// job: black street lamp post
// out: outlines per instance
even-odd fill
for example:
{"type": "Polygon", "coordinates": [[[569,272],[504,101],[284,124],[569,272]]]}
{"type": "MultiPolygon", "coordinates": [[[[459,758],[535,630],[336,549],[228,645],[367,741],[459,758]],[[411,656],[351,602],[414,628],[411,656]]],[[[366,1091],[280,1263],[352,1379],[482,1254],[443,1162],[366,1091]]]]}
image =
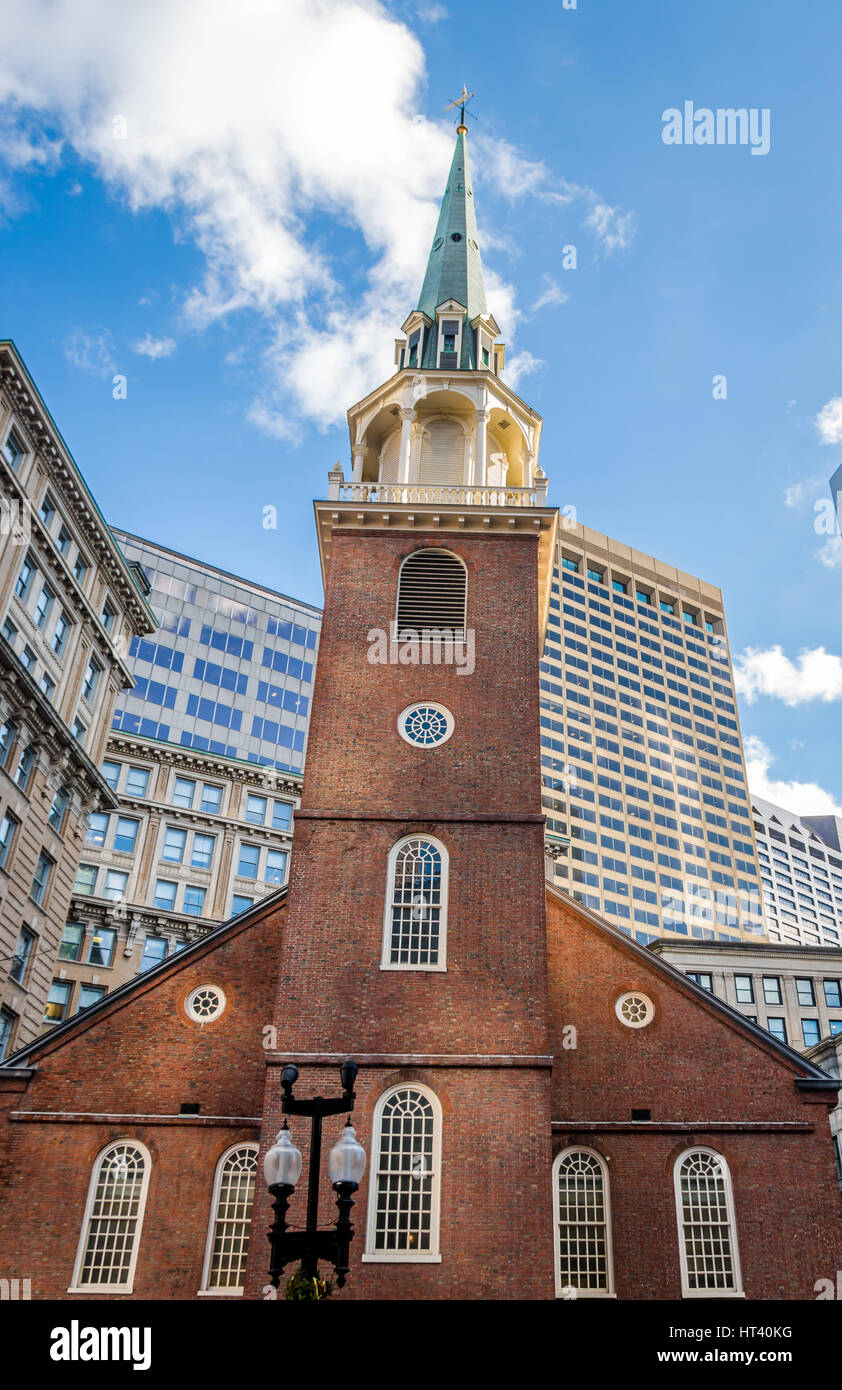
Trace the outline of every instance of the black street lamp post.
{"type": "Polygon", "coordinates": [[[339,1141],[329,1152],[328,1170],[337,1198],[338,1217],[332,1230],[318,1230],[318,1207],[323,1117],[353,1110],[355,1097],[353,1088],[358,1069],[353,1060],[346,1060],[339,1070],[344,1094],[335,1100],[318,1096],[308,1099],[296,1099],[292,1091],[299,1072],[294,1065],[285,1066],[281,1076],[283,1115],[311,1115],[311,1135],[306,1224],[305,1230],[291,1231],[287,1229],[287,1216],[290,1200],[301,1173],[302,1159],[300,1151],[294,1147],[286,1120],[273,1145],[264,1157],[264,1176],[273,1199],[274,1221],[268,1236],[271,1248],[270,1279],[276,1288],[286,1265],[300,1259],[302,1273],[308,1278],[316,1278],[320,1259],[334,1265],[338,1287],[343,1287],[349,1268],[349,1248],[354,1233],[350,1218],[354,1195],[365,1171],[366,1155],[356,1138],[349,1116],[339,1141]]]}

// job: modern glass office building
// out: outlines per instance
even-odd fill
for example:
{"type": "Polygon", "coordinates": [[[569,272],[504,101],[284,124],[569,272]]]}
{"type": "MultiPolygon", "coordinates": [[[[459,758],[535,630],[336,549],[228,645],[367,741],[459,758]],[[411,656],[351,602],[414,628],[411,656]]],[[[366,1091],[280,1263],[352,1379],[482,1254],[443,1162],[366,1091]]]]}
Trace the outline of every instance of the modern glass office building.
{"type": "Polygon", "coordinates": [[[132,642],[128,661],[136,682],[134,690],[120,694],[112,723],[116,730],[297,773],[303,766],[321,614],[318,609],[125,532],[113,532],[127,559],[139,563],[150,585],[149,603],[162,622],[154,636],[132,642]]]}
{"type": "Polygon", "coordinates": [[[645,943],[664,934],[702,939],[737,939],[763,936],[759,873],[721,592],[715,587],[566,519],[561,530],[541,672],[543,801],[552,874],[557,885],[645,943]]]}
{"type": "Polygon", "coordinates": [[[833,815],[802,817],[754,795],[752,801],[762,884],[766,928],[770,941],[786,944],[839,947],[842,942],[842,819],[833,815]]]}

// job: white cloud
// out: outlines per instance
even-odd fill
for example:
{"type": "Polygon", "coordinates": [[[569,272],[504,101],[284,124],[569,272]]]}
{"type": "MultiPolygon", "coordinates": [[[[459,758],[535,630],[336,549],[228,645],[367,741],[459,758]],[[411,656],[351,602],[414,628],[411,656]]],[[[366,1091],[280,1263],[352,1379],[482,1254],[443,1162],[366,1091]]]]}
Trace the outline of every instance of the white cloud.
{"type": "Polygon", "coordinates": [[[546,288],[531,306],[530,312],[535,312],[545,307],[562,305],[567,302],[569,297],[554,280],[545,275],[546,288]]]}
{"type": "Polygon", "coordinates": [[[821,563],[828,569],[842,569],[842,537],[836,535],[828,538],[820,549],[816,553],[821,563]]]}
{"type": "Polygon", "coordinates": [[[300,431],[296,425],[285,417],[281,411],[259,399],[255,399],[247,411],[247,419],[261,432],[273,438],[296,444],[300,441],[300,431]]]}
{"type": "Polygon", "coordinates": [[[423,0],[419,3],[417,11],[419,17],[424,23],[436,24],[449,17],[449,13],[443,4],[437,3],[433,0],[423,0]]]}
{"type": "Polygon", "coordinates": [[[506,381],[516,390],[520,381],[525,377],[543,368],[545,364],[543,360],[535,357],[525,350],[520,353],[508,359],[505,371],[506,381]]]}
{"type": "Polygon", "coordinates": [[[751,648],[736,656],[734,663],[735,687],[751,705],[760,695],[781,699],[789,707],[816,700],[830,702],[842,699],[842,659],[821,647],[802,651],[794,662],[787,657],[779,645],[766,650],[751,648]]]}
{"type": "MultiPolygon", "coordinates": [[[[55,165],[63,142],[132,210],[163,209],[172,218],[177,236],[193,238],[204,258],[204,271],[185,297],[184,312],[197,329],[237,310],[253,310],[271,321],[274,341],[267,357],[271,390],[288,394],[283,410],[315,420],[322,428],[343,421],[346,405],[393,371],[393,337],[418,292],[452,148],[452,127],[418,115],[426,76],[423,49],[416,35],[378,0],[238,0],[153,0],[112,8],[105,23],[100,0],[5,0],[0,58],[0,118],[9,114],[16,139],[6,164],[14,169],[55,165]],[[364,242],[363,275],[347,292],[342,283],[348,231],[364,242]]],[[[587,223],[606,250],[626,244],[629,220],[588,188],[569,185],[508,143],[480,136],[477,153],[483,178],[514,200],[529,195],[564,203],[580,197],[590,205],[587,223]]],[[[510,343],[516,323],[513,290],[488,276],[489,299],[510,343]]],[[[442,8],[424,0],[427,12],[442,8]]]]}
{"type": "Polygon", "coordinates": [[[769,771],[776,757],[760,738],[750,735],[743,740],[749,786],[753,794],[778,805],[798,815],[842,814],[842,807],[833,795],[816,783],[770,779],[769,771]]]}
{"type": "Polygon", "coordinates": [[[842,396],[833,396],[816,416],[815,423],[823,443],[831,445],[836,445],[842,443],[842,396]]]}
{"type": "Polygon", "coordinates": [[[783,498],[786,508],[795,509],[802,507],[806,502],[812,502],[819,490],[826,491],[826,483],[824,479],[815,477],[807,477],[785,488],[783,498]]]}
{"type": "Polygon", "coordinates": [[[117,370],[114,354],[114,340],[109,330],[98,330],[90,333],[78,328],[70,334],[65,342],[64,350],[67,360],[74,366],[88,373],[102,377],[112,376],[117,370]]]}
{"type": "Polygon", "coordinates": [[[146,356],[153,360],[170,356],[176,350],[176,343],[174,339],[168,337],[164,338],[154,338],[150,333],[134,344],[133,351],[138,354],[146,356]]]}

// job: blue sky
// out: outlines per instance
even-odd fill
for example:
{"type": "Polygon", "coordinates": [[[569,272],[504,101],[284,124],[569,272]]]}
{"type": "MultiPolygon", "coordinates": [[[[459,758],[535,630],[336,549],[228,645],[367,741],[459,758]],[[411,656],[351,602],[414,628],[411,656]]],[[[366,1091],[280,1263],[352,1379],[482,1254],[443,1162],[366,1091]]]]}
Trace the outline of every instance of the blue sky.
{"type": "Polygon", "coordinates": [[[723,587],[754,790],[805,812],[842,806],[842,762],[837,732],[842,694],[842,541],[814,532],[814,505],[842,457],[842,182],[838,175],[838,73],[842,12],[836,0],[681,0],[589,0],[467,7],[443,0],[284,0],[270,7],[257,0],[147,0],[108,13],[92,0],[6,0],[0,71],[0,335],[13,337],[104,512],[111,522],[315,603],[322,600],[310,499],[324,494],[328,467],[349,457],[344,409],[391,370],[393,340],[416,297],[449,163],[454,124],[441,110],[466,82],[477,94],[470,141],[489,300],[508,344],[518,391],[545,416],[542,451],[553,503],[576,506],[579,520],[723,587]],[[760,157],[745,146],[664,145],[662,113],[689,100],[697,107],[769,108],[772,146],[760,157]],[[127,376],[127,399],[112,399],[113,374],[127,376]],[[278,507],[278,529],[263,529],[263,507],[278,507]],[[563,247],[577,246],[577,269],[563,269],[563,247]],[[714,399],[713,377],[726,376],[727,398],[714,399]]]}

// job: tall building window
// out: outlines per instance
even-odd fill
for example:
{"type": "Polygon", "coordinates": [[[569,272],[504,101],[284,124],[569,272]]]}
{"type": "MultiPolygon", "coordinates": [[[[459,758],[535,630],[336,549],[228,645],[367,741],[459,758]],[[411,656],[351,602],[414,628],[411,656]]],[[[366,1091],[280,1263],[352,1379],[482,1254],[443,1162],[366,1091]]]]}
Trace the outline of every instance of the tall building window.
{"type": "Polygon", "coordinates": [[[231,916],[235,917],[253,905],[254,899],[249,896],[234,894],[232,900],[231,916]]]}
{"type": "Polygon", "coordinates": [[[166,958],[167,950],[167,942],[165,938],[147,936],[145,940],[138,973],[142,973],[158,964],[166,958]]]}
{"type": "Polygon", "coordinates": [[[72,1291],[110,1288],[131,1294],[145,1206],[151,1160],[146,1148],[135,1141],[122,1140],[109,1145],[99,1156],[94,1165],[74,1273],[72,1291]]]}
{"type": "Polygon", "coordinates": [[[106,601],[103,606],[101,617],[102,625],[106,632],[110,631],[115,615],[115,611],[109,602],[106,601]]]}
{"type": "Polygon", "coordinates": [[[88,816],[88,824],[84,842],[100,847],[104,847],[107,835],[110,818],[108,814],[100,812],[91,812],[88,816]]]}
{"type": "Polygon", "coordinates": [[[102,668],[94,658],[91,658],[87,666],[84,679],[82,691],[83,696],[89,704],[92,700],[102,668]]]}
{"type": "Polygon", "coordinates": [[[95,1004],[105,995],[106,991],[104,986],[97,986],[89,984],[81,984],[80,989],[76,1012],[79,1013],[95,1004]]]}
{"type": "Polygon", "coordinates": [[[5,868],[16,831],[20,823],[10,812],[6,812],[0,824],[0,868],[5,868]]]}
{"type": "Polygon", "coordinates": [[[798,1004],[803,1007],[815,1007],[815,997],[812,979],[808,978],[799,978],[797,977],[795,981],[798,1004]]]}
{"type": "Polygon", "coordinates": [[[16,582],[15,594],[23,602],[25,602],[30,590],[33,578],[36,572],[35,562],[30,554],[25,559],[23,563],[16,582]]]}
{"type": "Polygon", "coordinates": [[[839,980],[825,979],[823,982],[826,1006],[832,1008],[842,1008],[842,994],[839,980]]]}
{"type": "Polygon", "coordinates": [[[85,926],[80,923],[67,923],[64,928],[58,954],[59,958],[72,961],[79,961],[84,938],[85,926]]]}
{"type": "Polygon", "coordinates": [[[258,1149],[257,1144],[239,1144],[227,1150],[221,1157],[216,1169],[202,1282],[202,1293],[242,1294],[251,1227],[258,1149]]]}
{"type": "Polygon", "coordinates": [[[81,553],[77,553],[77,557],[74,565],[73,572],[77,582],[82,583],[87,572],[88,566],[81,553]]]}
{"type": "Polygon", "coordinates": [[[393,1087],[384,1093],[377,1102],[374,1118],[366,1250],[362,1258],[367,1261],[439,1262],[439,1200],[441,1133],[441,1108],[437,1097],[427,1086],[412,1084],[393,1087]]]}
{"type": "Polygon", "coordinates": [[[21,791],[25,791],[28,783],[35,757],[35,750],[34,746],[30,745],[22,752],[14,779],[18,787],[21,791]]]}
{"type": "Polygon", "coordinates": [[[98,873],[98,866],[83,863],[78,866],[73,889],[74,894],[87,895],[94,895],[98,873]]]}
{"type": "Polygon", "coordinates": [[[92,934],[87,959],[89,964],[104,967],[111,967],[116,941],[116,929],[102,927],[96,927],[92,934]]]}
{"type": "Polygon", "coordinates": [[[782,1005],[782,997],[779,977],[763,976],[763,991],[766,1004],[773,1005],[782,1005]]]}
{"type": "Polygon", "coordinates": [[[675,1164],[674,1175],[683,1297],[723,1297],[739,1295],[742,1291],[730,1173],[724,1157],[710,1149],[697,1148],[680,1155],[675,1164]]]}
{"type": "Polygon", "coordinates": [[[182,863],[187,837],[187,832],[177,827],[166,827],[164,842],[161,853],[161,858],[169,862],[182,863]]]}
{"type": "Polygon", "coordinates": [[[44,1015],[44,1023],[51,1023],[61,1022],[66,1016],[73,984],[67,981],[54,980],[50,989],[44,1015]]]}
{"type": "Polygon", "coordinates": [[[601,1155],[588,1148],[570,1148],[562,1151],[553,1163],[553,1189],[556,1226],[556,1293],[558,1297],[570,1296],[570,1291],[576,1290],[576,1296],[613,1296],[613,1264],[611,1242],[608,1168],[601,1155]]]}
{"type": "Polygon", "coordinates": [[[55,691],[55,682],[48,673],[44,671],[39,682],[39,688],[45,696],[47,700],[51,702],[55,691]]]}
{"type": "Polygon", "coordinates": [[[128,877],[128,873],[110,869],[106,870],[103,897],[111,901],[120,902],[125,900],[128,877]]]}
{"type": "Polygon", "coordinates": [[[806,1047],[810,1047],[816,1045],[820,1040],[820,1027],[818,1019],[812,1018],[801,1018],[803,1040],[806,1047]]]}
{"type": "Polygon", "coordinates": [[[16,737],[17,729],[15,724],[10,721],[6,721],[0,728],[0,766],[5,766],[16,737]]]}
{"type": "Polygon", "coordinates": [[[12,957],[9,973],[11,979],[18,983],[23,984],[33,946],[36,939],[34,934],[25,927],[21,927],[14,953],[12,957]]]}
{"type": "Polygon", "coordinates": [[[443,970],[446,966],[446,926],[448,859],[447,850],[439,841],[426,837],[406,837],[392,847],[388,860],[387,893],[381,965],[382,969],[426,969],[443,970]]]}
{"type": "Polygon", "coordinates": [[[212,814],[218,814],[221,806],[222,792],[222,788],[211,784],[203,784],[202,788],[201,805],[201,811],[212,814]]]}
{"type": "Polygon", "coordinates": [[[150,770],[141,767],[130,766],[127,772],[124,791],[126,796],[144,798],[147,794],[150,775],[150,770]]]}
{"type": "Polygon", "coordinates": [[[291,803],[276,800],[273,804],[272,828],[280,830],[289,830],[291,826],[293,807],[291,803]]]}
{"type": "Polygon", "coordinates": [[[738,1003],[745,1004],[751,1004],[755,1002],[753,983],[753,978],[749,975],[735,975],[734,979],[735,985],[736,999],[738,1003]]]}
{"type": "Polygon", "coordinates": [[[134,852],[140,822],[134,819],[120,816],[117,820],[114,836],[113,845],[114,850],[127,853],[134,852]]]}
{"type": "Polygon", "coordinates": [[[785,1043],[788,1041],[786,1023],[785,1018],[780,1016],[774,1017],[771,1016],[767,1018],[766,1025],[767,1029],[772,1036],[785,1043]]]}
{"type": "Polygon", "coordinates": [[[13,1012],[4,1006],[0,1010],[0,1061],[4,1060],[12,1051],[12,1039],[17,1017],[13,1012]]]}
{"type": "Polygon", "coordinates": [[[112,761],[105,761],[102,765],[102,773],[105,780],[111,789],[116,791],[119,781],[121,767],[120,763],[112,761]]]}
{"type": "Polygon", "coordinates": [[[462,561],[453,552],[427,547],[413,552],[402,563],[399,576],[396,613],[396,629],[399,634],[408,629],[416,632],[433,629],[460,637],[464,634],[466,619],[467,585],[467,572],[462,561]]]}
{"type": "Polygon", "coordinates": [[[211,867],[216,840],[215,836],[196,833],[193,840],[191,862],[192,866],[206,869],[211,867]]]}
{"type": "Polygon", "coordinates": [[[247,800],[245,818],[249,822],[262,825],[265,821],[267,806],[267,798],[253,794],[249,794],[247,800]]]}
{"type": "Polygon", "coordinates": [[[266,860],[264,882],[283,885],[285,878],[288,855],[286,851],[268,850],[266,860]]]}
{"type": "Polygon", "coordinates": [[[57,621],[56,628],[51,643],[52,648],[56,655],[60,655],[63,653],[67,638],[71,625],[71,621],[65,612],[62,610],[57,621]]]}
{"type": "Polygon", "coordinates": [[[42,906],[44,901],[51,872],[55,862],[46,852],[42,851],[39,857],[30,893],[31,900],[38,906],[42,906]]]}
{"type": "Polygon", "coordinates": [[[176,881],[162,880],[158,879],[156,883],[154,897],[154,905],[162,910],[174,911],[177,886],[176,881]]]}
{"type": "Polygon", "coordinates": [[[7,437],[2,449],[3,456],[13,471],[17,471],[19,462],[23,455],[23,448],[15,433],[12,430],[7,437]]]}
{"type": "Polygon", "coordinates": [[[175,779],[172,800],[173,805],[186,809],[192,809],[196,786],[192,780],[176,777],[175,779]]]}
{"type": "Polygon", "coordinates": [[[242,844],[240,850],[237,872],[238,876],[255,879],[257,876],[260,852],[259,846],[242,844]]]}
{"type": "Polygon", "coordinates": [[[201,916],[204,910],[206,891],[203,887],[188,885],[184,889],[183,912],[188,915],[201,916]]]}
{"type": "Polygon", "coordinates": [[[36,607],[35,614],[36,625],[41,631],[45,627],[48,616],[54,600],[54,594],[46,584],[42,588],[36,607]]]}

